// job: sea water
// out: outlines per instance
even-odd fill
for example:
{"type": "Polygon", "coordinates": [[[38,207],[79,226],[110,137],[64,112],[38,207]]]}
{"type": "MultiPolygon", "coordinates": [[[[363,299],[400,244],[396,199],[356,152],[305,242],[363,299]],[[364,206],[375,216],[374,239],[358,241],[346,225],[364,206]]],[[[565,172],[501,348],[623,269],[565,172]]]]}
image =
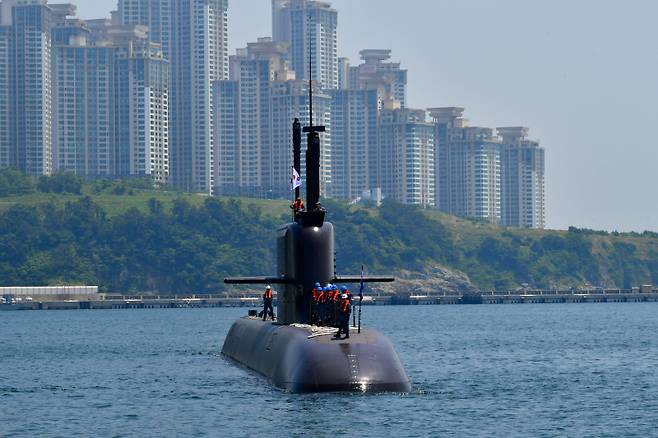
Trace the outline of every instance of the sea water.
{"type": "Polygon", "coordinates": [[[289,394],[273,388],[268,381],[223,359],[219,351],[232,322],[248,309],[188,309],[0,312],[0,436],[80,436],[123,437],[178,436],[360,437],[455,436],[514,436],[633,437],[658,436],[658,304],[583,304],[363,307],[363,323],[390,337],[415,388],[411,394],[289,394]]]}

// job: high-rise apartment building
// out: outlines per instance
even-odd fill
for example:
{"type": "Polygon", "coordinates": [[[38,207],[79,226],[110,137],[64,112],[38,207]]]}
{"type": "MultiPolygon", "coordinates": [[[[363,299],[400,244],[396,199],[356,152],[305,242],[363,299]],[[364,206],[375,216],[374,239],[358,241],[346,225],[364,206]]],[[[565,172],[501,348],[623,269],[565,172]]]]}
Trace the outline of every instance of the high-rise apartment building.
{"type": "Polygon", "coordinates": [[[440,211],[455,215],[485,220],[491,223],[499,223],[501,219],[501,145],[490,128],[468,127],[467,122],[462,116],[464,108],[434,108],[429,111],[434,124],[436,143],[436,178],[437,196],[436,203],[440,211]]]}
{"type": "Polygon", "coordinates": [[[422,110],[416,110],[399,108],[399,104],[395,102],[383,110],[380,117],[378,165],[377,169],[379,182],[376,186],[381,187],[382,193],[385,197],[394,199],[402,203],[431,207],[435,205],[435,161],[434,126],[426,121],[426,112],[422,110]]]}
{"type": "Polygon", "coordinates": [[[56,99],[54,165],[56,169],[94,178],[116,176],[117,165],[113,155],[113,130],[112,104],[114,100],[112,95],[115,54],[114,47],[99,47],[87,46],[87,39],[90,31],[83,23],[79,22],[53,31],[58,44],[55,48],[55,95],[56,99]]]}
{"type": "Polygon", "coordinates": [[[329,92],[332,98],[331,115],[332,130],[332,153],[331,158],[333,175],[332,196],[341,199],[353,200],[363,196],[364,192],[379,188],[375,185],[377,180],[377,157],[379,153],[378,140],[379,104],[379,96],[376,89],[340,89],[329,92]]]}
{"type": "Polygon", "coordinates": [[[309,79],[309,64],[313,66],[312,79],[320,83],[323,89],[336,89],[339,85],[339,72],[337,42],[337,11],[331,8],[330,3],[312,0],[273,0],[272,4],[273,30],[273,36],[275,41],[287,42],[289,46],[289,62],[298,79],[309,79]]]}
{"type": "MultiPolygon", "coordinates": [[[[289,184],[292,162],[292,146],[291,127],[294,119],[298,118],[305,127],[309,122],[309,104],[308,81],[296,80],[294,72],[289,69],[285,56],[287,52],[287,44],[263,37],[230,57],[230,80],[214,82],[215,95],[213,104],[214,118],[214,148],[217,158],[215,193],[221,194],[266,197],[287,197],[291,194],[289,184]]],[[[321,138],[321,163],[323,170],[321,185],[322,195],[328,195],[331,182],[331,99],[314,81],[314,124],[324,124],[328,130],[321,138]]],[[[302,178],[305,170],[302,165],[302,178]]]]}
{"type": "MultiPolygon", "coordinates": [[[[334,197],[346,199],[356,199],[367,193],[381,189],[378,173],[378,161],[381,147],[377,135],[384,108],[404,108],[406,97],[407,71],[400,68],[400,63],[384,62],[390,59],[391,51],[369,49],[360,52],[363,63],[352,68],[347,58],[339,58],[339,90],[332,92],[333,101],[332,114],[334,133],[332,140],[332,159],[334,175],[334,197]]],[[[412,110],[409,114],[417,114],[412,110]]],[[[382,194],[387,195],[385,189],[382,194]]]]}
{"type": "Polygon", "coordinates": [[[57,169],[69,171],[91,178],[116,177],[136,175],[150,175],[157,185],[166,184],[168,177],[168,92],[167,88],[168,66],[158,45],[148,42],[145,28],[141,26],[122,26],[100,21],[90,23],[70,22],[53,32],[58,43],[55,49],[55,84],[57,108],[56,117],[54,165],[57,169]]]}
{"type": "Polygon", "coordinates": [[[11,39],[11,28],[8,26],[0,25],[0,167],[7,167],[13,164],[10,157],[13,155],[12,138],[12,119],[11,115],[12,101],[12,79],[10,61],[10,53],[12,44],[11,39]]]}
{"type": "MultiPolygon", "coordinates": [[[[264,197],[285,198],[291,195],[290,187],[291,167],[293,162],[292,149],[292,123],[296,117],[304,127],[309,125],[309,105],[308,82],[291,79],[272,81],[269,93],[269,109],[256,116],[258,123],[241,123],[241,115],[252,117],[250,113],[241,110],[240,82],[236,81],[221,81],[214,84],[216,89],[214,107],[216,118],[215,127],[219,136],[216,140],[218,163],[216,194],[264,197]],[[257,128],[263,124],[269,135],[256,139],[261,135],[257,128]],[[243,141],[243,136],[251,136],[243,141]]],[[[314,84],[313,108],[314,124],[325,126],[327,130],[321,137],[321,196],[330,196],[332,177],[332,136],[331,97],[314,84]]],[[[302,180],[305,181],[305,156],[302,152],[302,165],[301,172],[302,180]]],[[[306,136],[302,136],[302,151],[306,151],[306,136]]]]}
{"type": "Polygon", "coordinates": [[[529,128],[519,127],[497,128],[498,135],[502,138],[501,170],[502,178],[502,224],[507,226],[540,229],[545,228],[545,189],[544,185],[545,161],[545,152],[538,142],[527,138],[529,128]]]}
{"type": "Polygon", "coordinates": [[[136,47],[125,47],[119,50],[118,69],[119,73],[125,75],[127,80],[120,82],[124,89],[118,99],[119,111],[129,110],[130,118],[129,130],[128,171],[129,175],[151,175],[156,184],[162,185],[168,182],[170,169],[169,146],[169,65],[163,57],[161,49],[150,46],[136,47]]]}
{"type": "Polygon", "coordinates": [[[31,175],[51,174],[53,168],[52,157],[54,144],[53,135],[54,103],[53,80],[53,48],[52,29],[76,11],[72,5],[49,5],[46,0],[3,0],[0,6],[0,128],[0,166],[17,168],[31,175]]]}
{"type": "Polygon", "coordinates": [[[144,25],[149,27],[149,41],[161,44],[165,59],[169,60],[169,140],[171,181],[175,186],[190,191],[211,193],[214,185],[214,153],[212,147],[212,82],[228,79],[228,0],[192,0],[186,1],[164,0],[159,1],[145,0],[119,0],[119,17],[122,23],[144,25]]]}
{"type": "Polygon", "coordinates": [[[260,196],[281,196],[286,187],[287,176],[280,177],[279,172],[287,173],[290,160],[281,160],[280,151],[273,149],[272,132],[272,110],[271,89],[273,81],[292,79],[295,75],[287,69],[285,58],[287,47],[286,43],[274,42],[269,38],[261,38],[255,43],[248,44],[247,48],[238,50],[236,55],[230,57],[230,81],[223,81],[215,86],[218,96],[213,107],[215,116],[215,152],[218,156],[215,175],[216,192],[224,194],[260,196]]]}
{"type": "MultiPolygon", "coordinates": [[[[309,126],[309,82],[304,80],[273,81],[272,88],[272,149],[274,153],[274,161],[273,174],[275,182],[285,181],[286,194],[290,194],[289,184],[292,162],[292,123],[295,118],[299,119],[302,126],[309,126]]],[[[332,99],[317,83],[313,83],[313,125],[324,125],[327,131],[320,136],[320,158],[321,172],[320,188],[322,197],[330,197],[332,192],[333,176],[332,148],[333,136],[333,130],[331,113],[332,99]]],[[[307,140],[306,135],[302,135],[301,175],[303,182],[302,191],[306,188],[305,152],[307,148],[307,140]]]]}
{"type": "Polygon", "coordinates": [[[68,4],[48,4],[46,0],[4,0],[0,7],[0,165],[16,167],[32,175],[48,174],[55,170],[72,171],[79,175],[94,178],[152,174],[157,184],[166,182],[168,172],[167,131],[167,69],[159,48],[146,44],[145,29],[123,29],[101,20],[89,23],[74,19],[75,7],[68,4]],[[102,39],[97,36],[100,21],[108,30],[102,39]]]}

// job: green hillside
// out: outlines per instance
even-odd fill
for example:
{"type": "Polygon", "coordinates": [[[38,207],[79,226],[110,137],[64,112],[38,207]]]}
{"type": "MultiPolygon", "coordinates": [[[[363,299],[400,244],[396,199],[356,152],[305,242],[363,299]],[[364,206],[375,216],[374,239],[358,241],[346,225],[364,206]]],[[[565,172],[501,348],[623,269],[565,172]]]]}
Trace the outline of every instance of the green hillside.
{"type": "MultiPolygon", "coordinates": [[[[274,240],[277,225],[290,219],[289,202],[246,199],[227,199],[148,189],[150,182],[142,180],[84,183],[74,177],[62,175],[34,180],[4,170],[0,174],[0,285],[97,284],[106,292],[212,292],[225,289],[222,280],[225,275],[274,274],[274,240]]],[[[586,230],[542,231],[507,229],[389,202],[377,209],[327,202],[331,220],[337,228],[338,272],[357,274],[363,262],[371,273],[415,273],[432,281],[432,266],[468,276],[472,285],[482,289],[516,288],[524,283],[532,287],[579,287],[583,286],[628,287],[646,283],[658,284],[658,234],[611,234],[586,230]]]]}

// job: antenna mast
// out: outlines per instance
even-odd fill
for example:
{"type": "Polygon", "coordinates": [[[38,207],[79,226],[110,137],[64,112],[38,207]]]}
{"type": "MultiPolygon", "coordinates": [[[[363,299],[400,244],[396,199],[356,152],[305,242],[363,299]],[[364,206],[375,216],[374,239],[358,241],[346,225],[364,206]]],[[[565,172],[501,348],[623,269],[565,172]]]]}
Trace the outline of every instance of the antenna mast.
{"type": "MultiPolygon", "coordinates": [[[[325,126],[313,126],[313,78],[312,80],[313,69],[311,23],[312,18],[309,14],[308,40],[309,66],[309,126],[302,129],[307,135],[306,168],[307,190],[307,208],[309,211],[314,210],[319,206],[320,192],[320,141],[319,132],[325,132],[325,126]]],[[[321,224],[325,215],[322,214],[321,224]]]]}
{"type": "Polygon", "coordinates": [[[311,42],[312,38],[310,26],[311,22],[311,17],[309,14],[309,28],[308,32],[309,36],[308,41],[309,49],[308,47],[309,61],[309,126],[313,128],[313,102],[312,81],[313,70],[312,67],[312,44],[311,42]]]}

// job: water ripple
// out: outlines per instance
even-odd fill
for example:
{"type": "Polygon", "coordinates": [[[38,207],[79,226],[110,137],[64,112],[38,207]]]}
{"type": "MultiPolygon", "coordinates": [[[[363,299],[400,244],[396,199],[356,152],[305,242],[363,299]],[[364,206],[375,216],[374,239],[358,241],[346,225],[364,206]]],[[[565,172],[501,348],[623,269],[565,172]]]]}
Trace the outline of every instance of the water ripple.
{"type": "Polygon", "coordinates": [[[390,337],[415,386],[410,394],[291,394],[272,388],[266,380],[222,358],[220,347],[232,321],[243,313],[244,309],[170,309],[139,311],[85,312],[20,312],[3,314],[3,326],[11,327],[13,335],[0,340],[0,397],[6,401],[0,409],[0,436],[115,436],[223,436],[330,437],[519,436],[640,437],[654,436],[658,419],[658,339],[648,334],[658,331],[657,304],[612,304],[604,305],[564,305],[393,307],[365,308],[366,322],[390,337]]]}

